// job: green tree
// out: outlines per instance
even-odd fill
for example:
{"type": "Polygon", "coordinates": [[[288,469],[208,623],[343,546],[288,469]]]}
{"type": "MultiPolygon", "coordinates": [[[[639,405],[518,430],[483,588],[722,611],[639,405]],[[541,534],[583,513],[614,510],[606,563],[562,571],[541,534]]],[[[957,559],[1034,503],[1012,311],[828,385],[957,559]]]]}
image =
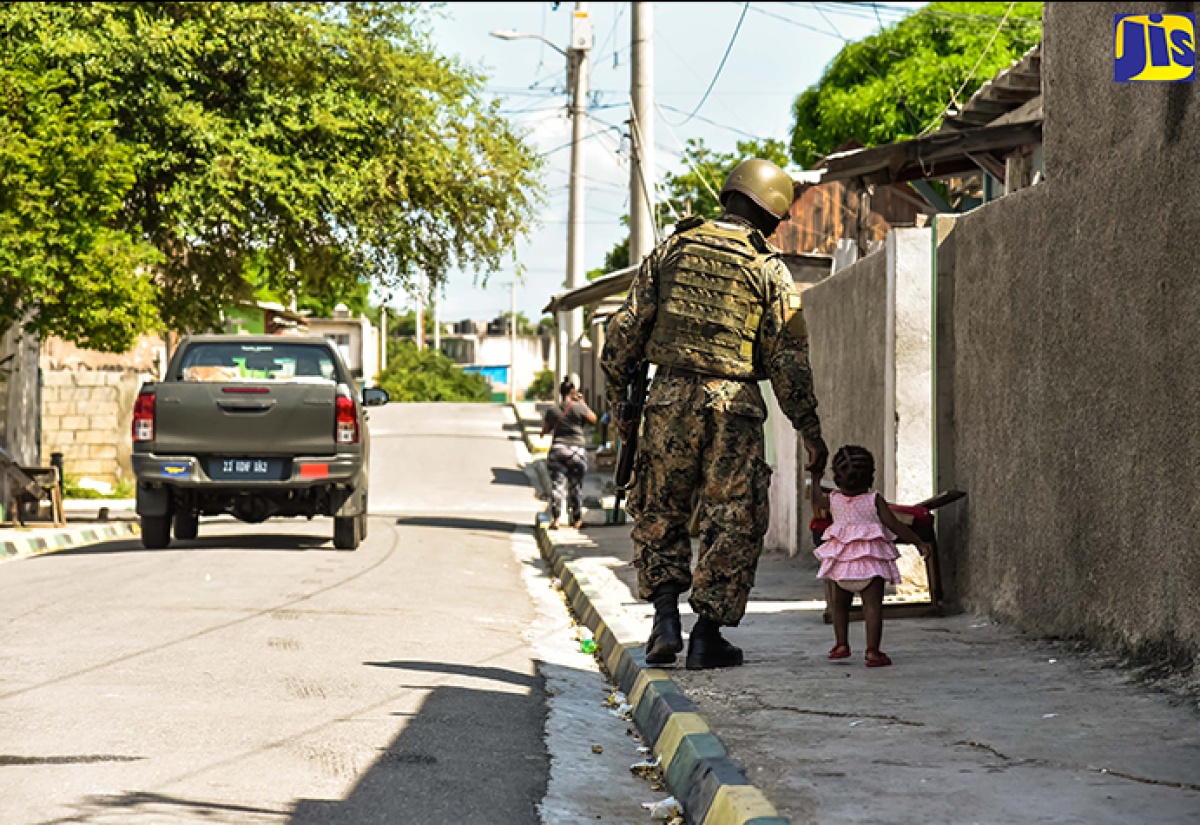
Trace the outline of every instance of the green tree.
{"type": "Polygon", "coordinates": [[[393,402],[457,402],[482,403],[491,401],[490,387],[482,375],[466,372],[440,352],[430,349],[418,350],[414,342],[394,342],[387,368],[378,378],[378,385],[388,392],[393,402]]]}
{"type": "MultiPolygon", "coordinates": [[[[402,313],[392,312],[388,314],[389,337],[400,337],[415,338],[417,327],[417,314],[415,310],[409,310],[402,313]]],[[[432,312],[424,312],[423,317],[423,327],[426,338],[431,340],[434,333],[435,321],[432,312]]]]}
{"type": "Polygon", "coordinates": [[[81,82],[77,74],[48,60],[46,50],[65,47],[52,31],[44,33],[50,45],[43,47],[13,36],[12,18],[31,14],[29,7],[7,4],[0,17],[0,131],[0,301],[0,334],[22,319],[33,332],[54,333],[79,344],[107,350],[128,349],[138,332],[155,323],[155,287],[148,268],[162,259],[158,252],[136,234],[119,227],[122,206],[136,180],[135,149],[118,141],[112,133],[113,115],[104,87],[81,82]]]}
{"type": "Polygon", "coordinates": [[[688,139],[684,152],[685,159],[682,171],[666,173],[664,181],[669,196],[658,206],[660,222],[668,224],[676,221],[676,216],[697,215],[712,218],[719,216],[722,210],[718,197],[726,179],[737,165],[748,158],[763,158],[783,167],[790,165],[786,144],[776,139],[738,141],[734,153],[724,153],[711,150],[701,139],[688,139]]]}
{"type": "Polygon", "coordinates": [[[157,318],[176,329],[214,328],[222,305],[261,292],[313,301],[315,308],[356,300],[368,283],[399,291],[421,270],[435,287],[456,266],[485,276],[502,265],[531,221],[540,196],[540,159],[495,103],[483,102],[485,77],[434,49],[427,29],[435,8],[424,3],[146,3],[0,4],[0,128],[5,137],[0,155],[1,326],[32,313],[31,324],[95,346],[119,350],[157,318]]]}
{"type": "Polygon", "coordinates": [[[555,374],[553,370],[543,370],[538,373],[526,391],[526,400],[550,401],[555,399],[556,391],[555,374]]]}
{"type": "Polygon", "coordinates": [[[897,23],[864,40],[846,45],[829,65],[818,84],[800,94],[794,102],[790,154],[796,163],[806,168],[847,141],[856,140],[870,147],[911,138],[937,125],[951,97],[970,78],[956,101],[962,106],[980,86],[1041,40],[1042,3],[1015,3],[1003,27],[998,27],[1009,5],[1002,3],[942,3],[930,3],[897,23]]]}
{"type": "MultiPolygon", "coordinates": [[[[664,182],[668,197],[656,206],[659,225],[675,224],[677,217],[696,214],[711,218],[717,217],[721,212],[718,194],[730,172],[745,159],[756,157],[770,160],[784,168],[790,164],[786,144],[775,139],[739,141],[733,153],[722,153],[709,149],[702,139],[690,139],[686,142],[682,172],[667,172],[664,182]]],[[[629,239],[627,235],[606,254],[604,268],[587,272],[588,281],[629,266],[629,239]]]]}

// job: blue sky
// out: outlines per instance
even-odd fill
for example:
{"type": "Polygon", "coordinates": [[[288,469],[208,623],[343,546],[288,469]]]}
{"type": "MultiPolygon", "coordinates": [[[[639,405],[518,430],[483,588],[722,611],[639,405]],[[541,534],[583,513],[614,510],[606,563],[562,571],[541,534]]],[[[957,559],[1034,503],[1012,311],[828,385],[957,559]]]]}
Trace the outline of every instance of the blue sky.
{"type": "MultiPolygon", "coordinates": [[[[787,140],[791,123],[791,104],[797,94],[815,83],[843,44],[869,35],[922,3],[824,3],[655,2],[654,77],[656,103],[661,107],[656,120],[657,177],[680,168],[681,144],[690,138],[702,138],[710,148],[727,152],[748,136],[787,140]],[[694,118],[684,123],[710,84],[745,8],[745,15],[725,65],[707,101],[694,118]]],[[[566,116],[565,61],[560,54],[536,40],[505,41],[489,36],[491,30],[510,30],[541,35],[566,48],[574,3],[515,2],[501,3],[449,2],[436,12],[432,33],[439,50],[483,71],[490,79],[487,87],[540,151],[549,152],[570,142],[570,123],[566,116]]],[[[585,268],[601,267],[606,252],[627,234],[619,219],[628,209],[627,141],[622,139],[623,123],[629,116],[630,3],[594,2],[587,4],[595,28],[591,65],[590,137],[584,145],[587,183],[585,242],[585,268]]],[[[569,148],[549,153],[546,171],[547,197],[540,224],[517,249],[526,271],[517,293],[517,310],[536,320],[549,297],[565,287],[569,148]]],[[[490,275],[486,288],[469,273],[453,273],[445,287],[441,316],[444,321],[492,318],[509,308],[511,271],[490,275]]]]}

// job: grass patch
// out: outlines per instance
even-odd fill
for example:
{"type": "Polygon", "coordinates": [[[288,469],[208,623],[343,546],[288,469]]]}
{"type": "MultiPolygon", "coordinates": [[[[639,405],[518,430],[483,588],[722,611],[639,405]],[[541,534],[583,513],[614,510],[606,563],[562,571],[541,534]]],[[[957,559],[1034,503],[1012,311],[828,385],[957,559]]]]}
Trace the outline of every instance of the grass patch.
{"type": "Polygon", "coordinates": [[[96,490],[79,486],[80,477],[70,474],[64,474],[63,489],[63,498],[68,499],[127,499],[134,498],[136,494],[136,486],[133,481],[126,479],[119,480],[112,488],[112,492],[106,495],[96,490]]]}

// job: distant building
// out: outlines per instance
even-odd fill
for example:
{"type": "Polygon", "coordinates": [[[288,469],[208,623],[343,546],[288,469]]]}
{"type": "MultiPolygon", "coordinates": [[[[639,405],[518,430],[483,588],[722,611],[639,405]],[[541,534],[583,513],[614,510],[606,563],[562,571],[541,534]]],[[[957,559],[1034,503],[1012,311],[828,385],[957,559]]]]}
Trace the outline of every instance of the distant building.
{"type": "MultiPolygon", "coordinates": [[[[509,318],[500,317],[489,322],[466,320],[447,326],[452,331],[441,335],[440,348],[445,355],[468,371],[482,374],[490,383],[497,400],[508,397],[510,365],[514,362],[512,343],[509,333],[509,318]]],[[[552,339],[539,335],[519,334],[516,338],[515,369],[516,398],[521,399],[540,371],[552,368],[552,339]]]]}
{"type": "Polygon", "coordinates": [[[380,370],[380,342],[379,331],[365,316],[353,317],[344,304],[339,304],[335,309],[331,318],[304,317],[308,334],[322,335],[336,345],[352,374],[366,385],[373,385],[380,370]]]}

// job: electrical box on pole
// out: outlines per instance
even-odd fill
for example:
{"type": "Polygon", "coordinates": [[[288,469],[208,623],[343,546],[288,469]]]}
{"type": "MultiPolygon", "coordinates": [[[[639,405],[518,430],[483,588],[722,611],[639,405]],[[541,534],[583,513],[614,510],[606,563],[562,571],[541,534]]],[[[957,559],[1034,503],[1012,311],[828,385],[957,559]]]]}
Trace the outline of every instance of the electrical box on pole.
{"type": "Polygon", "coordinates": [[[589,12],[585,9],[576,9],[573,14],[571,38],[571,44],[570,48],[580,50],[590,50],[593,45],[593,26],[589,12]]]}

